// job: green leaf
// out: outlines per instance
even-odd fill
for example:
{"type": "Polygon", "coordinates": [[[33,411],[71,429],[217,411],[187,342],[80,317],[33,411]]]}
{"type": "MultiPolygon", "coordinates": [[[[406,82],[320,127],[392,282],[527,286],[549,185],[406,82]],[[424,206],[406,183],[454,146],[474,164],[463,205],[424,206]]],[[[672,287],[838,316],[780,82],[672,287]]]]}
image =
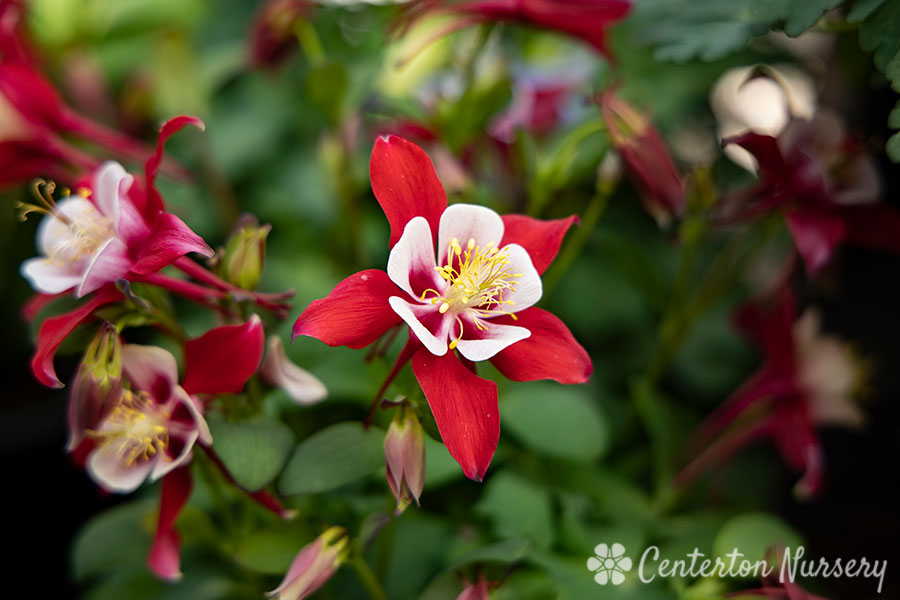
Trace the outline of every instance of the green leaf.
{"type": "Polygon", "coordinates": [[[596,460],[607,447],[609,435],[607,424],[596,401],[591,399],[586,387],[563,386],[553,383],[529,383],[512,389],[504,394],[501,406],[501,418],[504,428],[510,431],[527,446],[543,454],[584,461],[596,460]]]}
{"type": "Polygon", "coordinates": [[[888,140],[886,146],[886,151],[891,160],[895,162],[900,162],[900,131],[891,136],[888,140]]]}
{"type": "Polygon", "coordinates": [[[253,532],[242,538],[236,543],[232,556],[237,563],[247,568],[261,573],[273,575],[283,575],[287,570],[295,556],[308,540],[304,540],[301,534],[293,528],[281,525],[277,527],[253,532]]]}
{"type": "MultiPolygon", "coordinates": [[[[874,53],[874,62],[890,81],[894,90],[900,91],[900,0],[888,0],[877,3],[870,0],[865,0],[857,4],[862,5],[854,16],[867,15],[861,25],[859,37],[861,47],[865,50],[874,53]]],[[[886,147],[887,155],[895,162],[900,162],[900,137],[896,134],[889,138],[886,147]]],[[[898,128],[900,119],[895,108],[889,117],[889,127],[898,128]]]]}
{"type": "Polygon", "coordinates": [[[384,432],[374,427],[366,431],[359,422],[347,422],[333,425],[315,434],[298,445],[290,459],[279,481],[279,490],[286,495],[310,494],[331,490],[369,475],[384,466],[383,439],[384,432]]]}
{"type": "Polygon", "coordinates": [[[523,538],[529,540],[538,548],[545,549],[552,545],[554,534],[554,522],[549,496],[546,490],[542,489],[514,474],[506,472],[502,472],[493,476],[486,485],[484,494],[476,507],[476,511],[491,521],[497,534],[503,537],[516,539],[523,538]]]}
{"type": "MultiPolygon", "coordinates": [[[[743,555],[743,559],[753,562],[764,559],[770,551],[774,552],[775,547],[779,545],[783,547],[793,549],[802,544],[802,539],[796,531],[777,517],[764,513],[748,513],[734,517],[725,523],[717,534],[713,543],[713,554],[727,561],[726,555],[737,549],[743,555]]],[[[769,557],[775,561],[774,554],[769,557]]]]}
{"type": "Polygon", "coordinates": [[[262,417],[253,419],[242,423],[230,423],[218,418],[212,418],[208,421],[214,442],[214,449],[238,484],[248,491],[257,491],[270,482],[279,474],[294,445],[294,436],[290,428],[278,421],[262,417]]]}
{"type": "Polygon", "coordinates": [[[140,500],[117,506],[102,513],[88,522],[79,533],[72,547],[72,565],[73,577],[77,582],[102,573],[114,571],[137,564],[142,565],[150,544],[149,530],[142,526],[145,520],[149,522],[156,507],[155,502],[151,500],[140,500]]]}
{"type": "Polygon", "coordinates": [[[847,18],[848,22],[855,23],[865,19],[881,5],[886,1],[884,0],[856,0],[853,4],[848,14],[847,18]]]}
{"type": "Polygon", "coordinates": [[[489,545],[468,553],[453,562],[449,569],[458,569],[464,566],[471,564],[490,562],[496,562],[506,564],[511,564],[520,560],[526,555],[529,545],[526,540],[512,539],[489,545]]]}
{"type": "Polygon", "coordinates": [[[346,69],[341,63],[333,62],[314,67],[308,74],[306,82],[306,93],[309,101],[322,111],[329,121],[336,124],[339,120],[342,106],[348,83],[346,69]]]}

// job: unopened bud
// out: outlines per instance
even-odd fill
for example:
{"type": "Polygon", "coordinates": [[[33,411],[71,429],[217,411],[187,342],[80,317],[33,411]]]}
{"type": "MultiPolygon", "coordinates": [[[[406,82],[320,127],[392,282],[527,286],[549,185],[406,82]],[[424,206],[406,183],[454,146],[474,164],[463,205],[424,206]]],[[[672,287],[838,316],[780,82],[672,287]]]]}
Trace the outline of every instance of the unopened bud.
{"type": "Polygon", "coordinates": [[[400,407],[390,425],[385,440],[386,475],[389,486],[397,501],[396,515],[402,513],[413,500],[418,504],[424,486],[425,476],[425,454],[423,430],[411,406],[405,404],[400,407]]]}
{"type": "Polygon", "coordinates": [[[347,558],[349,551],[349,539],[344,529],[340,527],[331,527],[312,542],[300,550],[291,565],[284,579],[276,589],[267,593],[267,597],[279,600],[300,600],[306,598],[324,585],[347,558]]]}
{"type": "Polygon", "coordinates": [[[82,362],[79,366],[70,392],[68,419],[70,434],[68,449],[73,451],[85,437],[85,432],[96,426],[120,390],[122,377],[122,341],[115,326],[107,321],[98,332],[86,350],[82,362]]]}
{"type": "Polygon", "coordinates": [[[264,267],[267,237],[271,229],[271,225],[265,225],[261,226],[253,219],[239,226],[228,242],[222,262],[223,274],[228,281],[244,289],[251,290],[255,288],[259,282],[264,267]]]}

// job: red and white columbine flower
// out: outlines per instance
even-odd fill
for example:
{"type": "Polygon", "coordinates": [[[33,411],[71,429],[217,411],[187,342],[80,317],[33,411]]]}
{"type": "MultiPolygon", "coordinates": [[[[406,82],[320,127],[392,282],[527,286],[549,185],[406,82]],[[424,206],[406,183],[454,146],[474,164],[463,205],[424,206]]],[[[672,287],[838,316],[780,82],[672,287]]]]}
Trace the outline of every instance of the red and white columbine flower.
{"type": "Polygon", "coordinates": [[[499,440],[499,415],[496,383],[475,376],[473,363],[489,359],[505,376],[518,381],[551,379],[564,383],[585,383],[593,369],[589,357],[558,318],[533,306],[541,297],[541,274],[554,259],[563,237],[576,218],[543,221],[520,215],[501,216],[486,207],[459,204],[447,207],[446,195],[426,154],[416,145],[395,135],[377,139],[369,166],[373,190],[391,225],[391,251],[386,272],[376,269],[359,272],[338,284],[328,297],[311,303],[293,326],[293,336],[308,335],[333,346],[360,348],[369,345],[394,326],[405,323],[410,329],[410,339],[385,383],[385,387],[408,360],[430,406],[444,442],[469,479],[482,480],[499,440]]]}
{"type": "Polygon", "coordinates": [[[119,279],[131,276],[139,277],[153,273],[192,251],[211,257],[214,251],[179,218],[165,211],[154,183],[165,140],[177,130],[189,123],[202,127],[200,120],[180,116],[162,127],[157,155],[147,163],[146,185],[141,185],[116,162],[105,163],[91,176],[90,190],[70,195],[55,203],[48,190],[44,189],[42,206],[26,205],[26,212],[34,211],[46,214],[38,229],[38,249],[42,256],[24,261],[21,272],[37,291],[48,295],[74,290],[76,296],[81,297],[119,279]]]}
{"type": "Polygon", "coordinates": [[[210,446],[212,439],[198,403],[178,383],[177,365],[173,355],[160,347],[125,344],[122,349],[123,373],[132,386],[123,390],[108,412],[88,435],[96,443],[89,455],[85,466],[91,477],[106,491],[125,493],[133,491],[146,480],[155,481],[191,460],[193,445],[198,441],[210,446]]]}

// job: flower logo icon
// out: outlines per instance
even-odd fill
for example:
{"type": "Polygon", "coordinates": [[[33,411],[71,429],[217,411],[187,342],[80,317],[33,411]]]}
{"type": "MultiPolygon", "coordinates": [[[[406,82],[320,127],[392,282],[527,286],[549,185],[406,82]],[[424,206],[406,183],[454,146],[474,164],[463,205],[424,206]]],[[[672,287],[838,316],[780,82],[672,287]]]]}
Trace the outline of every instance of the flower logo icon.
{"type": "Polygon", "coordinates": [[[622,544],[614,543],[611,547],[603,542],[594,548],[595,556],[590,557],[587,561],[587,568],[595,573],[594,580],[601,585],[605,585],[611,581],[613,585],[619,585],[625,581],[625,573],[632,569],[632,559],[624,556],[625,548],[622,544]]]}

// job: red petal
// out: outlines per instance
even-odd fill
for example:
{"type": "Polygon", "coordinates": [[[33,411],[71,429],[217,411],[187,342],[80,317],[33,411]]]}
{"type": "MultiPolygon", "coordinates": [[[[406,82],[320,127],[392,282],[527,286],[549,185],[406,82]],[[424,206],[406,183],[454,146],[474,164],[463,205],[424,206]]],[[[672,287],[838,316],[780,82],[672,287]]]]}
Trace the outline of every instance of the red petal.
{"type": "Polygon", "coordinates": [[[551,379],[564,384],[585,383],[589,378],[593,369],[590,358],[585,350],[574,338],[569,330],[562,321],[550,313],[538,308],[532,307],[516,314],[517,320],[504,316],[491,320],[495,322],[525,327],[531,331],[531,337],[515,343],[502,351],[490,360],[498,370],[510,379],[517,381],[531,381],[543,379],[551,379]]]}
{"type": "Polygon", "coordinates": [[[23,306],[21,312],[22,316],[25,320],[30,322],[34,320],[41,311],[53,301],[69,294],[69,292],[64,292],[57,294],[49,294],[37,293],[27,300],[23,306]]]}
{"type": "Polygon", "coordinates": [[[543,273],[549,266],[556,256],[566,232],[574,224],[578,222],[578,216],[572,216],[562,219],[543,221],[523,215],[511,214],[502,217],[505,230],[501,246],[511,243],[519,244],[525,248],[539,274],[543,273]]]}
{"type": "Polygon", "coordinates": [[[440,433],[450,453],[459,464],[468,478],[481,481],[492,459],[499,439],[500,425],[497,388],[495,383],[481,378],[472,373],[450,352],[442,356],[436,356],[423,349],[416,353],[412,360],[412,368],[430,406],[440,433]]]}
{"type": "Polygon", "coordinates": [[[828,262],[835,248],[846,235],[846,229],[843,221],[837,216],[810,210],[796,209],[786,214],[786,221],[798,252],[803,259],[809,273],[815,273],[828,262]]]}
{"type": "Polygon", "coordinates": [[[429,222],[433,238],[437,236],[440,217],[447,205],[446,195],[430,159],[420,147],[405,139],[392,135],[376,139],[370,162],[370,175],[373,192],[391,225],[390,248],[399,240],[408,221],[417,216],[422,216],[429,222]]]}
{"type": "Polygon", "coordinates": [[[202,131],[205,130],[205,125],[200,118],[182,115],[169,120],[162,125],[160,129],[155,153],[146,161],[145,168],[146,202],[143,206],[137,204],[145,216],[153,216],[165,209],[163,201],[155,186],[155,180],[163,160],[164,146],[168,139],[187,125],[194,125],[202,131]]]}
{"type": "Polygon", "coordinates": [[[243,325],[217,327],[198,338],[189,340],[185,347],[185,374],[182,386],[189,394],[200,394],[240,393],[248,379],[255,373],[261,361],[264,348],[264,333],[262,323],[258,316],[254,315],[243,325]]]}
{"type": "Polygon", "coordinates": [[[106,304],[119,300],[122,296],[114,286],[108,286],[103,288],[87,302],[69,313],[46,319],[41,326],[38,335],[35,352],[31,362],[31,369],[37,379],[46,386],[59,388],[64,387],[56,374],[53,364],[53,359],[58,348],[68,335],[79,325],[91,316],[96,309],[106,304]]]}
{"type": "Polygon", "coordinates": [[[180,570],[180,535],[174,527],[175,520],[189,499],[192,488],[192,479],[189,466],[184,466],[169,473],[163,479],[157,530],[147,563],[151,571],[157,576],[165,580],[178,580],[182,574],[180,570]]]}
{"type": "Polygon", "coordinates": [[[783,176],[786,163],[775,137],[754,133],[745,134],[724,139],[723,145],[734,143],[749,151],[756,159],[759,165],[762,179],[766,181],[778,181],[783,176]]]}
{"type": "Polygon", "coordinates": [[[821,489],[824,477],[824,461],[823,452],[809,414],[806,399],[797,395],[783,402],[772,418],[772,433],[775,443],[784,460],[790,467],[803,474],[795,489],[800,497],[807,498],[816,495],[821,489]]]}
{"type": "Polygon", "coordinates": [[[894,207],[882,204],[875,205],[849,206],[842,209],[842,217],[846,226],[848,241],[858,245],[896,253],[900,253],[900,213],[894,207]]]}
{"type": "Polygon", "coordinates": [[[345,346],[357,349],[365,347],[373,342],[391,327],[401,322],[400,317],[389,307],[388,298],[393,295],[406,295],[392,282],[384,271],[373,269],[355,273],[338,284],[327,297],[312,302],[295,322],[292,332],[292,339],[300,335],[313,337],[331,346],[345,346]]]}
{"type": "Polygon", "coordinates": [[[190,229],[183,221],[174,215],[164,212],[158,214],[156,218],[153,231],[147,240],[136,253],[135,263],[132,267],[131,272],[143,275],[154,273],[167,266],[188,253],[195,252],[210,257],[215,253],[204,240],[190,229]]]}

